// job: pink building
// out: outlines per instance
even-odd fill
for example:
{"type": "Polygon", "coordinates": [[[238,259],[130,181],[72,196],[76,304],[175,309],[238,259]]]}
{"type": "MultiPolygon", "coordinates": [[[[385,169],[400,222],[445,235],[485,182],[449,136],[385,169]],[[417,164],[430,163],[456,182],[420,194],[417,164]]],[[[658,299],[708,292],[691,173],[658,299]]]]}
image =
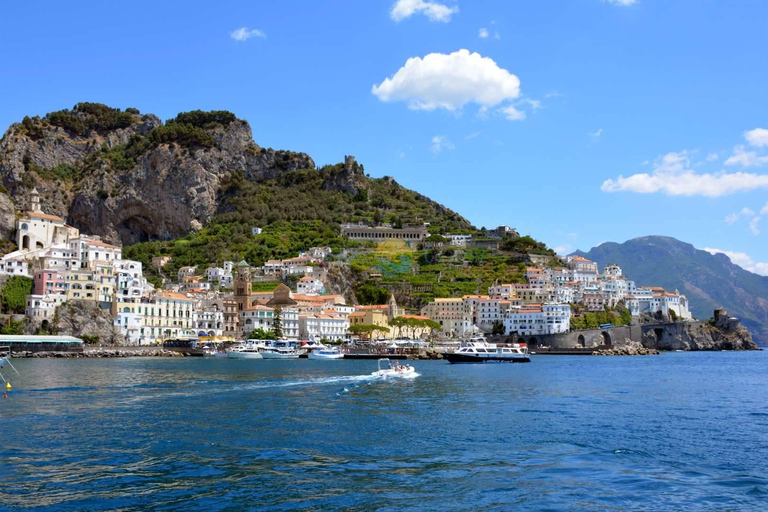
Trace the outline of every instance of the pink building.
{"type": "Polygon", "coordinates": [[[66,276],[61,273],[57,270],[48,269],[35,272],[33,293],[35,295],[58,294],[66,294],[67,286],[66,276]]]}

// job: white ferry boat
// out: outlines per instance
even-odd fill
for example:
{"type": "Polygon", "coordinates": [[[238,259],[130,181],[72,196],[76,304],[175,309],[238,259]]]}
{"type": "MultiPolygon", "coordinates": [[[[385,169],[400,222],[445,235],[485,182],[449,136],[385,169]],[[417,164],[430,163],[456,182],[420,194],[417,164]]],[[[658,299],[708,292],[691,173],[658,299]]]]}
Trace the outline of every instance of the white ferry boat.
{"type": "Polygon", "coordinates": [[[484,338],[477,336],[473,336],[469,341],[462,343],[461,347],[453,352],[445,352],[442,357],[452,363],[475,363],[530,362],[530,356],[526,344],[517,344],[498,346],[492,345],[486,342],[484,338]]]}

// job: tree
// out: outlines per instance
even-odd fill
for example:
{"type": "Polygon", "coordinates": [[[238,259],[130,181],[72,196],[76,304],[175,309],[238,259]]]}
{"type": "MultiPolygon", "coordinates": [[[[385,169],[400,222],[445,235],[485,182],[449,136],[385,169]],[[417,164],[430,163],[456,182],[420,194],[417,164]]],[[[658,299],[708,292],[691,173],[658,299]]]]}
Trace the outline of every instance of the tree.
{"type": "Polygon", "coordinates": [[[276,337],[277,340],[283,337],[282,324],[282,312],[280,306],[276,306],[274,310],[274,316],[272,324],[272,331],[276,337]]]}
{"type": "Polygon", "coordinates": [[[22,314],[25,312],[26,300],[26,296],[32,293],[33,285],[33,279],[21,276],[12,276],[8,280],[0,293],[0,301],[3,311],[7,313],[13,313],[22,314]]]}
{"type": "Polygon", "coordinates": [[[500,336],[505,334],[506,329],[502,321],[497,320],[497,321],[493,321],[491,334],[496,336],[496,335],[500,336]]]}
{"type": "Polygon", "coordinates": [[[266,340],[275,340],[278,338],[273,331],[266,331],[262,328],[258,328],[253,330],[248,334],[247,339],[266,340]]]}
{"type": "Polygon", "coordinates": [[[402,328],[407,326],[407,319],[403,316],[392,318],[389,322],[389,326],[396,328],[396,337],[399,337],[402,328]]]}

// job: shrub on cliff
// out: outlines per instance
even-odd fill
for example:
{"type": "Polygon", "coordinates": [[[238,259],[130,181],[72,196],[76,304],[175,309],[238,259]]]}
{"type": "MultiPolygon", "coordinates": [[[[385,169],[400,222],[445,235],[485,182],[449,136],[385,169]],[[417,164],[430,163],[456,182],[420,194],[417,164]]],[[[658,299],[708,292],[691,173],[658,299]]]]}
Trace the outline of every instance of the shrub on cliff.
{"type": "Polygon", "coordinates": [[[133,122],[133,114],[98,103],[83,102],[76,104],[72,111],[66,109],[49,113],[46,118],[49,123],[55,126],[59,126],[71,132],[83,136],[89,130],[106,131],[129,127],[133,122]]]}
{"type": "Polygon", "coordinates": [[[182,146],[189,147],[213,147],[215,142],[212,136],[208,134],[205,130],[192,124],[174,123],[163,126],[158,126],[151,131],[148,137],[152,144],[169,143],[176,143],[182,146]]]}
{"type": "Polygon", "coordinates": [[[4,313],[11,313],[22,314],[25,312],[26,300],[26,296],[32,293],[33,285],[33,281],[30,277],[16,276],[12,276],[8,280],[0,293],[0,302],[4,313]]]}
{"type": "Polygon", "coordinates": [[[196,110],[194,111],[180,113],[174,118],[167,121],[166,126],[177,124],[186,124],[201,128],[210,128],[216,125],[226,126],[237,118],[233,113],[226,111],[207,111],[196,110]]]}

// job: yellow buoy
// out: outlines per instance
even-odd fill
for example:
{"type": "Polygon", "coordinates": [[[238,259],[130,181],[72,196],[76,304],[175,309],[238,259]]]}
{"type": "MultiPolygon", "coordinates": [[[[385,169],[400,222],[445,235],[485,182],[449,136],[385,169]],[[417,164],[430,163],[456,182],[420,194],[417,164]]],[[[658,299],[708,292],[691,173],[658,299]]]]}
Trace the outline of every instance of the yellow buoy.
{"type": "Polygon", "coordinates": [[[6,390],[10,391],[12,387],[10,381],[6,382],[6,390]]]}

